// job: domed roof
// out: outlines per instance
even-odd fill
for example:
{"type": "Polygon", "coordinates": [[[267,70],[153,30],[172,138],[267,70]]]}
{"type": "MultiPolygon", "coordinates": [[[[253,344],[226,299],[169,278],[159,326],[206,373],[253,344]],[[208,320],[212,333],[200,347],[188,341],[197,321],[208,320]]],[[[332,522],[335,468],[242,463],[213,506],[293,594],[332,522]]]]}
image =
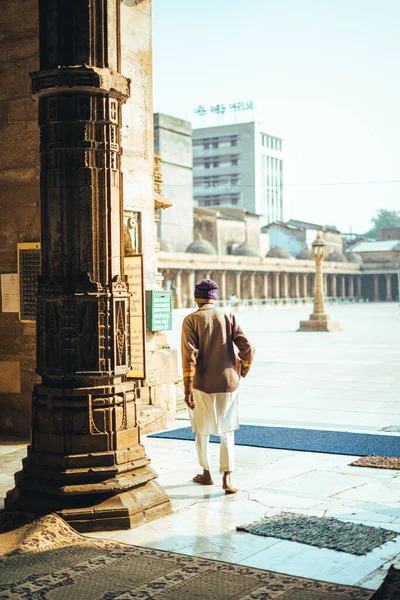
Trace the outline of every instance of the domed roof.
{"type": "Polygon", "coordinates": [[[213,255],[217,254],[217,253],[213,245],[208,241],[203,239],[199,239],[194,241],[187,247],[186,252],[196,254],[206,254],[213,255]]]}
{"type": "Polygon", "coordinates": [[[347,262],[346,256],[342,253],[335,251],[328,255],[326,260],[332,262],[347,262]]]}
{"type": "Polygon", "coordinates": [[[272,248],[269,251],[265,257],[280,258],[288,259],[292,258],[289,252],[286,250],[277,245],[272,248]]]}
{"type": "Polygon", "coordinates": [[[171,250],[169,245],[166,241],[161,239],[159,245],[160,243],[160,251],[166,252],[170,252],[171,250]]]}
{"type": "Polygon", "coordinates": [[[246,242],[233,249],[231,254],[233,255],[250,256],[255,256],[255,257],[259,256],[259,254],[255,246],[251,245],[246,242]]]}
{"type": "Polygon", "coordinates": [[[350,252],[347,252],[345,255],[348,261],[348,262],[352,263],[363,264],[363,259],[361,255],[359,254],[354,253],[350,252]]]}
{"type": "Polygon", "coordinates": [[[303,249],[297,254],[296,259],[309,260],[313,259],[312,258],[311,253],[308,247],[306,247],[303,249]]]}

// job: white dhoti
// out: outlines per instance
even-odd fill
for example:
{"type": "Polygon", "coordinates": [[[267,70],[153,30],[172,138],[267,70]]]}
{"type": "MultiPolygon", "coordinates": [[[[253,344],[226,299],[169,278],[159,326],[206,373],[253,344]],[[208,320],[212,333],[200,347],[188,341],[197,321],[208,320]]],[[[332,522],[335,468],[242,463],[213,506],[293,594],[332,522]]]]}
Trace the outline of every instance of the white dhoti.
{"type": "Polygon", "coordinates": [[[220,472],[234,471],[234,430],[239,429],[238,412],[238,390],[228,393],[219,393],[211,394],[194,389],[194,393],[195,410],[188,409],[192,427],[192,431],[196,433],[196,447],[199,463],[203,469],[210,471],[209,446],[209,435],[215,434],[220,436],[220,472]]]}

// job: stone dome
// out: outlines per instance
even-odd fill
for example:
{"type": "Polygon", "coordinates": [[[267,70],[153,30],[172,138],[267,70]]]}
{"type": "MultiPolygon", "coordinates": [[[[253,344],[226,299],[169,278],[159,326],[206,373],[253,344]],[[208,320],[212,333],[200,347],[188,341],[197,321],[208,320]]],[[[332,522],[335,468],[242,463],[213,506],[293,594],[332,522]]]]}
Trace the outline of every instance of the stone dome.
{"type": "Polygon", "coordinates": [[[290,259],[292,258],[289,252],[286,250],[277,245],[270,249],[266,256],[266,257],[277,258],[290,259]]]}
{"type": "Polygon", "coordinates": [[[208,241],[203,239],[199,239],[194,241],[187,247],[186,252],[196,254],[206,254],[213,255],[217,254],[217,253],[213,245],[208,241]]]}
{"type": "Polygon", "coordinates": [[[347,262],[346,256],[342,253],[335,251],[328,255],[326,260],[332,262],[347,262]]]}
{"type": "Polygon", "coordinates": [[[260,256],[255,246],[251,245],[246,242],[233,249],[231,254],[233,255],[242,256],[250,256],[256,257],[260,256]]]}
{"type": "Polygon", "coordinates": [[[361,255],[355,253],[349,252],[345,254],[345,255],[349,263],[356,263],[360,265],[364,264],[363,263],[363,259],[361,255]]]}
{"type": "Polygon", "coordinates": [[[312,260],[311,252],[310,251],[308,247],[306,247],[297,254],[296,259],[308,260],[312,260]]]}

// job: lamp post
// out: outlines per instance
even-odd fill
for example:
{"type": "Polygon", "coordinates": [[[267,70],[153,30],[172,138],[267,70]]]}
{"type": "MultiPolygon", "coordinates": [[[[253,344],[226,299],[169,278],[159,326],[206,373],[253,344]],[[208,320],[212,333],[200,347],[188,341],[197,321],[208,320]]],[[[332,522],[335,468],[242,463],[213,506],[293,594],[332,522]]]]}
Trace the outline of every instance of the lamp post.
{"type": "Polygon", "coordinates": [[[315,261],[316,267],[314,289],[314,300],[313,311],[308,321],[301,321],[299,331],[340,331],[340,321],[331,321],[325,311],[325,301],[323,283],[323,278],[322,261],[327,257],[327,248],[326,243],[322,238],[320,232],[316,239],[312,244],[311,255],[315,261]]]}

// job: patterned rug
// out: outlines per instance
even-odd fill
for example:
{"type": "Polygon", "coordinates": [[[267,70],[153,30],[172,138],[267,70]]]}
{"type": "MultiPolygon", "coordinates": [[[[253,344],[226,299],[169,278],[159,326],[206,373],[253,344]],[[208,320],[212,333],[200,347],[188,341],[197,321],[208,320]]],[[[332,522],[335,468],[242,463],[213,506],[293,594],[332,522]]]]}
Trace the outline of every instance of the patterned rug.
{"type": "Polygon", "coordinates": [[[400,470],[400,458],[396,458],[384,456],[369,455],[360,458],[352,462],[349,466],[368,467],[386,469],[400,470]]]}
{"type": "Polygon", "coordinates": [[[294,541],[322,548],[326,548],[358,555],[364,555],[373,549],[397,537],[400,533],[386,529],[368,526],[362,524],[345,522],[334,518],[324,518],[304,515],[287,512],[283,512],[270,517],[265,517],[248,525],[237,526],[237,529],[259,535],[294,541]]]}
{"type": "Polygon", "coordinates": [[[369,600],[373,592],[369,590],[317,581],[227,563],[127,545],[108,540],[89,539],[76,532],[57,515],[49,515],[29,524],[22,525],[16,529],[0,534],[0,548],[5,552],[0,559],[0,600],[209,600],[369,600]]]}

